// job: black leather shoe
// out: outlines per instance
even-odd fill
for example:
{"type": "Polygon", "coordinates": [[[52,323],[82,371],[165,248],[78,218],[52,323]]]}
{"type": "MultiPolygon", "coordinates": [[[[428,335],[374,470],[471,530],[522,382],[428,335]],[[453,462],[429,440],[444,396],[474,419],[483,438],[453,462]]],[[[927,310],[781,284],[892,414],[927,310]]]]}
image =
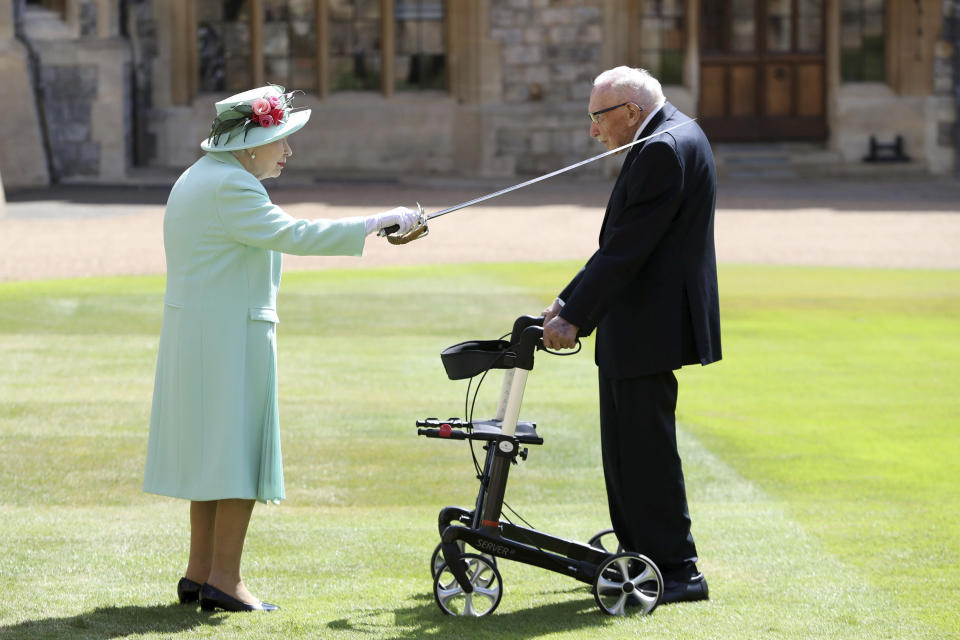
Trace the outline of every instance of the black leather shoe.
{"type": "Polygon", "coordinates": [[[660,602],[662,604],[708,600],[708,585],[702,573],[696,573],[688,578],[680,580],[665,580],[663,593],[660,602]]]}
{"type": "Polygon", "coordinates": [[[199,598],[200,606],[202,610],[210,612],[220,609],[231,612],[246,611],[273,611],[280,608],[276,605],[264,602],[254,605],[248,604],[229,595],[205,582],[200,589],[199,598]]]}
{"type": "Polygon", "coordinates": [[[177,588],[177,592],[180,604],[192,603],[198,601],[201,588],[201,584],[183,577],[178,583],[177,588]]]}

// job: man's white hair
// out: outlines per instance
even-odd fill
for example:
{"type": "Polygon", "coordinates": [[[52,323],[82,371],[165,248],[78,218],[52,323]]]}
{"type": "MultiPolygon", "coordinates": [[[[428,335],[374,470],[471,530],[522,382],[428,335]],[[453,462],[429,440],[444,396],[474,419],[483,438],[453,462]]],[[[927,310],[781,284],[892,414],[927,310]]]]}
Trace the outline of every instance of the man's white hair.
{"type": "Polygon", "coordinates": [[[596,77],[593,84],[594,88],[602,88],[611,90],[618,94],[621,98],[635,102],[639,105],[651,108],[663,103],[665,99],[660,82],[644,69],[619,66],[603,72],[596,77]]]}

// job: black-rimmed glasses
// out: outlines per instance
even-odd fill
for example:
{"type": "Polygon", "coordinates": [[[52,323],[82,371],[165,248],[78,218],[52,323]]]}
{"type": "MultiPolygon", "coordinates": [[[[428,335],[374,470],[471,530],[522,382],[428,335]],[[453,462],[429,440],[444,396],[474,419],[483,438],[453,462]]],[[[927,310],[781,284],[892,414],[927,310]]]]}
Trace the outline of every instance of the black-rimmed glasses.
{"type": "MultiPolygon", "coordinates": [[[[588,112],[589,117],[594,124],[599,124],[598,116],[604,113],[611,111],[629,104],[634,104],[629,101],[617,105],[602,109],[592,112],[588,112]]],[[[643,107],[636,105],[639,111],[643,111],[643,107]]]]}

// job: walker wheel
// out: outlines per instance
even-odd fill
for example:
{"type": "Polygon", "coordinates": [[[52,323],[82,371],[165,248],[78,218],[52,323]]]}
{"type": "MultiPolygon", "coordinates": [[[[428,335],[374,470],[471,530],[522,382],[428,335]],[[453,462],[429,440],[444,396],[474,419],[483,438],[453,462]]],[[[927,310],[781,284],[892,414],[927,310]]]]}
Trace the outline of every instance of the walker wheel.
{"type": "Polygon", "coordinates": [[[616,535],[613,528],[600,531],[588,540],[587,544],[594,547],[599,548],[609,553],[621,553],[624,549],[616,535]]]}
{"type": "Polygon", "coordinates": [[[651,560],[642,555],[631,552],[617,553],[601,564],[596,575],[593,588],[595,600],[602,611],[609,615],[621,616],[637,611],[643,614],[649,614],[656,608],[663,591],[663,580],[659,570],[651,560]]]}
{"type": "MultiPolygon", "coordinates": [[[[435,579],[437,574],[446,562],[442,552],[442,544],[438,544],[435,548],[432,554],[430,563],[431,567],[431,578],[435,579]]],[[[494,556],[487,554],[480,554],[494,566],[496,566],[496,559],[494,556]]],[[[465,551],[465,543],[461,540],[457,540],[456,543],[461,554],[465,551]]]]}
{"type": "Polygon", "coordinates": [[[479,617],[488,615],[496,609],[502,596],[502,581],[498,570],[487,558],[476,554],[463,554],[459,561],[466,563],[466,572],[473,589],[472,593],[465,593],[457,581],[448,565],[442,564],[434,580],[434,593],[437,604],[445,614],[455,616],[470,616],[479,617]]]}

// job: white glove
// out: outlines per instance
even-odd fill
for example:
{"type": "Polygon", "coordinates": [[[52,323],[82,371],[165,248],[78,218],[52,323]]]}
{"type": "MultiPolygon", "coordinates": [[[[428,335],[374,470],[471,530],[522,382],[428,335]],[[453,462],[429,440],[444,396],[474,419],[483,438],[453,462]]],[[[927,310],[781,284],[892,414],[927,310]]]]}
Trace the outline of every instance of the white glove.
{"type": "Polygon", "coordinates": [[[395,225],[399,225],[399,230],[394,234],[402,235],[407,233],[417,226],[419,219],[419,215],[417,211],[404,207],[398,207],[388,211],[370,216],[365,219],[366,229],[367,234],[395,225]]]}

